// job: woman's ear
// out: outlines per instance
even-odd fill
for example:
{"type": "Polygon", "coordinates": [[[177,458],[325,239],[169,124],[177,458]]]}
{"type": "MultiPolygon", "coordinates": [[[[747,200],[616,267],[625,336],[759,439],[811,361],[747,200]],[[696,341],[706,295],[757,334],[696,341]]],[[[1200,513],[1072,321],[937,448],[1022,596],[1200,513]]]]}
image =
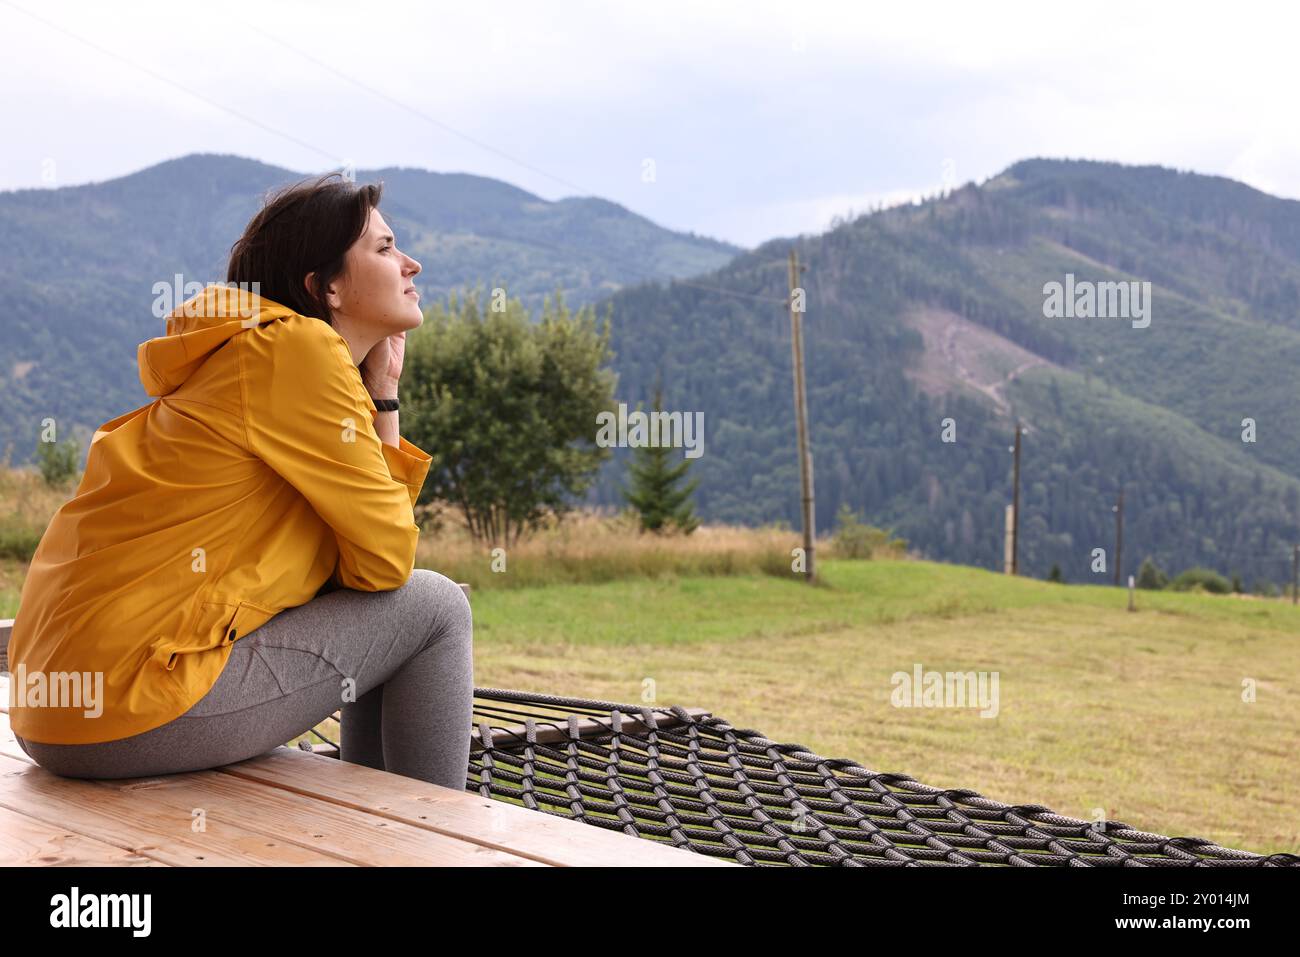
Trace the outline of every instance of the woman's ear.
{"type": "Polygon", "coordinates": [[[342,301],[338,291],[336,283],[331,283],[325,291],[324,298],[331,311],[336,312],[341,307],[342,301]]]}
{"type": "MultiPolygon", "coordinates": [[[[341,304],[341,299],[333,282],[325,291],[323,298],[326,305],[332,311],[338,310],[341,304]]],[[[303,281],[304,287],[309,297],[313,299],[317,298],[316,281],[316,272],[307,273],[303,281]]]]}

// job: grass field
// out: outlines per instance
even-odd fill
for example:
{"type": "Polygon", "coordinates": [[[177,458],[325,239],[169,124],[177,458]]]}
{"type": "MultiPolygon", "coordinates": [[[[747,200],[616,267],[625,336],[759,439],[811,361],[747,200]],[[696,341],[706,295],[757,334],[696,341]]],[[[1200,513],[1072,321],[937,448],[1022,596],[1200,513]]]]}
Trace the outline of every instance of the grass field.
{"type": "MultiPolygon", "coordinates": [[[[1169,836],[1194,836],[1261,853],[1300,852],[1300,609],[1280,600],[1139,591],[1137,613],[1126,612],[1126,593],[1111,587],[1055,584],[925,561],[821,559],[819,585],[811,588],[788,572],[789,530],[704,529],[687,539],[639,539],[612,518],[587,518],[512,549],[508,572],[494,573],[484,552],[446,532],[422,540],[417,563],[474,584],[475,684],[640,704],[649,688],[656,704],[706,707],[736,725],[879,771],[902,772],[930,785],[969,788],[1006,803],[1043,804],[1071,817],[1105,817],[1169,836]],[[926,671],[999,673],[998,716],[981,718],[978,708],[893,707],[891,676],[919,665],[926,671]],[[1243,701],[1243,681],[1253,684],[1255,701],[1243,701]]],[[[21,559],[0,559],[0,618],[14,615],[25,566],[21,559]]]]}

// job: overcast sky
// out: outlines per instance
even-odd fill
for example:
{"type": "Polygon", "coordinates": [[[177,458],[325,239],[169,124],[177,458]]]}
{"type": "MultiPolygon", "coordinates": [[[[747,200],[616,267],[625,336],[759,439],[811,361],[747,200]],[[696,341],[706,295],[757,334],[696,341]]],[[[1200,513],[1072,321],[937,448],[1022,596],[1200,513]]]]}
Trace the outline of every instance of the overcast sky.
{"type": "Polygon", "coordinates": [[[993,175],[1016,160],[1033,156],[1107,159],[1224,174],[1280,196],[1300,198],[1300,132],[1294,103],[1300,85],[1295,16],[1282,4],[1020,4],[689,2],[322,2],[120,3],[0,0],[0,108],[5,136],[0,154],[0,189],[70,185],[113,178],[192,152],[230,152],[306,173],[352,163],[361,168],[411,166],[497,177],[549,199],[582,194],[609,198],[665,226],[752,245],[769,238],[823,230],[832,216],[993,175]]]}

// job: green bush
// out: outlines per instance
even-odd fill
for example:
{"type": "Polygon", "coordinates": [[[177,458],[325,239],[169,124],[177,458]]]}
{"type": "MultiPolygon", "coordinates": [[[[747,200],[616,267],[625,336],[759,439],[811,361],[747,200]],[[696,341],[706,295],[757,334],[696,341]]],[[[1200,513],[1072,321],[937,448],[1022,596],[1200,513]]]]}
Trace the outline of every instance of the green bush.
{"type": "Polygon", "coordinates": [[[1201,590],[1215,594],[1229,594],[1232,590],[1232,585],[1225,577],[1210,569],[1196,567],[1185,570],[1170,582],[1169,589],[1177,591],[1190,591],[1201,590]]]}
{"type": "Polygon", "coordinates": [[[548,514],[565,515],[582,499],[612,451],[598,441],[601,413],[617,414],[613,393],[616,377],[609,365],[610,307],[600,328],[592,305],[571,313],[558,289],[553,303],[548,296],[536,322],[519,298],[497,301],[479,286],[433,305],[421,327],[408,334],[401,390],[403,436],[433,456],[418,503],[453,502],[474,539],[512,547],[524,533],[537,530],[548,514]]]}
{"type": "Polygon", "coordinates": [[[79,469],[80,447],[76,439],[67,439],[59,442],[38,442],[35,455],[41,473],[47,485],[53,488],[60,487],[76,477],[79,469]]]}
{"type": "Polygon", "coordinates": [[[853,559],[872,559],[879,553],[886,557],[900,557],[906,552],[907,540],[894,538],[889,530],[881,529],[861,522],[855,511],[843,502],[837,514],[837,526],[832,539],[833,547],[837,557],[853,559]]]}

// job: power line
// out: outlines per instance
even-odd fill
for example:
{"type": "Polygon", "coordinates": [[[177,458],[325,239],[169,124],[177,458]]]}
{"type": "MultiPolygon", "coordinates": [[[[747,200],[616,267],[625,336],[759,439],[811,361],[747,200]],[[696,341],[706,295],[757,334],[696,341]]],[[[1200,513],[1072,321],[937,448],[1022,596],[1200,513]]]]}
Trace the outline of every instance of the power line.
{"type": "MultiPolygon", "coordinates": [[[[758,294],[748,293],[724,287],[707,284],[685,279],[672,278],[667,280],[653,280],[657,282],[667,282],[673,285],[681,285],[723,295],[727,295],[770,304],[780,305],[784,307],[789,305],[790,301],[789,296],[780,298],[758,294]]],[[[744,270],[759,269],[775,265],[788,267],[788,260],[783,258],[743,264],[744,270]]]]}
{"type": "Polygon", "coordinates": [[[261,129],[335,161],[339,158],[337,153],[323,149],[218,102],[160,73],[126,58],[63,27],[7,0],[0,0],[5,5],[105,55],[115,59],[219,110],[253,125],[261,129]]]}
{"type": "Polygon", "coordinates": [[[672,279],[670,284],[686,286],[725,295],[729,295],[783,306],[789,305],[789,298],[779,298],[747,293],[722,287],[713,286],[680,279],[672,279]]]}
{"type": "MultiPolygon", "coordinates": [[[[131,60],[64,27],[13,3],[9,0],[0,0],[5,5],[93,49],[207,104],[216,109],[336,162],[341,158],[338,152],[324,149],[219,102],[167,76],[131,60]]],[[[286,48],[352,84],[420,118],[444,131],[491,153],[585,195],[599,195],[595,192],[540,168],[460,131],[397,99],[331,66],[282,39],[250,23],[244,22],[247,28],[286,48]]]]}
{"type": "Polygon", "coordinates": [[[524,161],[455,128],[394,97],[363,82],[251,23],[245,22],[245,26],[313,63],[319,67],[448,133],[488,152],[585,195],[599,195],[595,192],[524,161]]]}
{"type": "MultiPolygon", "coordinates": [[[[76,33],[7,0],[0,0],[5,5],[93,49],[178,90],[216,109],[336,162],[340,159],[339,154],[322,148],[219,102],[189,87],[100,45],[76,33]]],[[[380,98],[473,145],[583,194],[594,196],[598,193],[551,173],[460,131],[397,99],[337,69],[282,39],[252,24],[244,23],[247,27],[350,83],[380,98]]],[[[722,294],[738,296],[785,306],[787,300],[753,295],[723,288],[673,280],[722,294]]],[[[581,250],[533,238],[494,237],[563,252],[577,253],[581,250]]],[[[757,266],[769,265],[778,261],[774,260],[757,266]]]]}

